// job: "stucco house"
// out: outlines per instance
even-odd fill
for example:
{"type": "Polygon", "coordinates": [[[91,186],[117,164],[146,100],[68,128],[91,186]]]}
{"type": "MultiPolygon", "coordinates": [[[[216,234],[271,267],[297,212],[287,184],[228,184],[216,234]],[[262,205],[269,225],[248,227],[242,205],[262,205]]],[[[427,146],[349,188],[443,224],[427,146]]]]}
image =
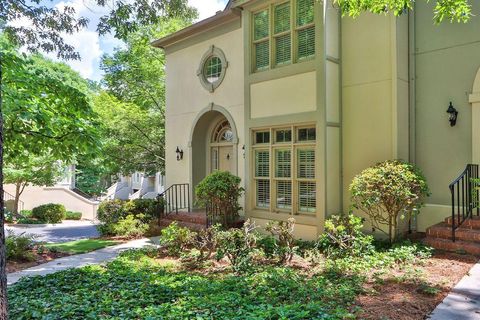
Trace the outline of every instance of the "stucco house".
{"type": "MultiPolygon", "coordinates": [[[[386,159],[401,159],[416,163],[426,175],[432,194],[412,227],[423,232],[452,214],[450,183],[461,174],[468,163],[480,163],[480,19],[475,15],[469,24],[444,23],[436,26],[432,20],[434,3],[416,2],[414,12],[402,16],[362,14],[358,19],[340,17],[339,10],[329,1],[301,0],[233,0],[216,15],[154,42],[153,46],[164,49],[166,57],[166,187],[178,184],[188,184],[188,196],[192,202],[194,186],[213,170],[227,170],[239,176],[246,191],[242,203],[245,215],[261,226],[270,220],[285,220],[293,215],[297,222],[296,233],[300,238],[313,239],[323,232],[324,221],[332,214],[347,211],[350,205],[348,187],[353,177],[367,167],[386,159]],[[448,120],[458,111],[455,125],[448,120]]],[[[474,2],[474,13],[480,12],[480,4],[474,2]]]]}

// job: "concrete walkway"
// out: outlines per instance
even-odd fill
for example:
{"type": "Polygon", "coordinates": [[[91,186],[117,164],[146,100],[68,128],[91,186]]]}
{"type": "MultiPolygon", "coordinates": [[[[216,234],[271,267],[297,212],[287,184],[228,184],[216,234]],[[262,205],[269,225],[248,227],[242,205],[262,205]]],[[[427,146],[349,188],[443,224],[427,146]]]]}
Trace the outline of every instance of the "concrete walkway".
{"type": "Polygon", "coordinates": [[[21,278],[30,276],[45,275],[72,268],[75,268],[104,263],[114,259],[120,252],[131,249],[141,248],[158,244],[158,238],[135,240],[122,244],[101,249],[84,254],[74,255],[53,260],[47,263],[43,264],[27,269],[13,273],[7,274],[7,284],[10,285],[16,282],[21,278]]]}
{"type": "Polygon", "coordinates": [[[428,318],[432,320],[480,320],[480,261],[469,272],[454,288],[444,300],[437,307],[428,318]]]}

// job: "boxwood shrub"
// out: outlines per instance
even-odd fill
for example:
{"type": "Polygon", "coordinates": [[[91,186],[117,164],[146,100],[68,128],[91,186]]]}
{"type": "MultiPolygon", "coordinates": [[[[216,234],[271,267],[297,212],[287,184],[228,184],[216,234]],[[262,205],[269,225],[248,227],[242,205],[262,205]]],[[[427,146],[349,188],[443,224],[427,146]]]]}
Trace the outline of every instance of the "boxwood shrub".
{"type": "Polygon", "coordinates": [[[66,214],[66,220],[81,220],[82,216],[82,214],[81,212],[67,211],[66,214]]]}
{"type": "Polygon", "coordinates": [[[37,219],[46,223],[58,223],[65,219],[66,211],[65,207],[61,204],[56,204],[51,203],[35,207],[32,211],[32,216],[37,219]]]}

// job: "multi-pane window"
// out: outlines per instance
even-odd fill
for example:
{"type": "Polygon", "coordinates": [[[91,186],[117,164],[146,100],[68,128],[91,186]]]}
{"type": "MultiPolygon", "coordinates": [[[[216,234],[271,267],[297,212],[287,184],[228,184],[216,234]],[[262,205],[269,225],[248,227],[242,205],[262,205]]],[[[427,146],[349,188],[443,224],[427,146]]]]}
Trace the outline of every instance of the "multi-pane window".
{"type": "Polygon", "coordinates": [[[255,207],[273,212],[284,212],[292,214],[307,214],[316,212],[316,193],[315,126],[301,127],[293,127],[253,131],[254,143],[253,147],[255,191],[255,207]],[[275,140],[269,139],[272,134],[275,140]]]}
{"type": "Polygon", "coordinates": [[[219,80],[220,76],[222,72],[222,63],[220,58],[215,56],[212,56],[206,61],[205,66],[204,74],[205,78],[209,83],[213,83],[219,80]]]}
{"type": "Polygon", "coordinates": [[[274,67],[301,61],[314,56],[315,52],[315,39],[314,8],[315,0],[292,0],[277,4],[273,4],[266,8],[253,14],[253,53],[254,71],[261,71],[274,67]]]}

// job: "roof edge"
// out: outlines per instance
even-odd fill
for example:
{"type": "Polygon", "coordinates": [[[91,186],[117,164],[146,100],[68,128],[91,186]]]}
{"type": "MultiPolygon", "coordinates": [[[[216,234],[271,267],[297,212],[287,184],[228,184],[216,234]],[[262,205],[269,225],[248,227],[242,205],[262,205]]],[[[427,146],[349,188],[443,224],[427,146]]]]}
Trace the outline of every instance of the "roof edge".
{"type": "Polygon", "coordinates": [[[151,42],[152,47],[162,48],[165,49],[165,48],[197,34],[211,29],[229,22],[241,18],[241,10],[234,8],[230,8],[231,2],[229,2],[226,9],[224,11],[220,11],[215,15],[200,21],[176,32],[167,36],[151,42]]]}

